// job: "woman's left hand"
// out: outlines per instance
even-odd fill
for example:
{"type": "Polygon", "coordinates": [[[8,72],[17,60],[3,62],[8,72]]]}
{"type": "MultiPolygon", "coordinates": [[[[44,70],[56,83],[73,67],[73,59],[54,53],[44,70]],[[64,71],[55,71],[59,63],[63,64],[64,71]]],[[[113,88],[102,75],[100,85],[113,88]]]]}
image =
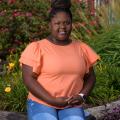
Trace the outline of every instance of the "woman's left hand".
{"type": "Polygon", "coordinates": [[[69,106],[73,106],[80,105],[84,102],[81,96],[80,95],[76,95],[74,96],[73,96],[69,98],[68,99],[67,101],[69,106]]]}

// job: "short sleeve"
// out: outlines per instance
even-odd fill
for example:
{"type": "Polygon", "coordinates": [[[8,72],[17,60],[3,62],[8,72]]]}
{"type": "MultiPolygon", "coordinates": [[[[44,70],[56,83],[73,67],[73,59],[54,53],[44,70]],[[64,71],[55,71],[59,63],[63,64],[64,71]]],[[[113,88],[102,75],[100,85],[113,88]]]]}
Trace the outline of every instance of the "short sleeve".
{"type": "Polygon", "coordinates": [[[38,75],[40,73],[41,63],[41,55],[40,46],[37,42],[33,42],[29,44],[22,53],[19,60],[20,64],[25,64],[29,66],[33,67],[33,72],[37,73],[38,75]]]}
{"type": "Polygon", "coordinates": [[[86,63],[87,67],[86,65],[87,69],[86,67],[86,73],[90,72],[89,71],[89,68],[94,65],[97,61],[98,60],[100,60],[100,56],[89,46],[85,43],[81,42],[81,48],[83,52],[84,58],[85,56],[86,63]]]}

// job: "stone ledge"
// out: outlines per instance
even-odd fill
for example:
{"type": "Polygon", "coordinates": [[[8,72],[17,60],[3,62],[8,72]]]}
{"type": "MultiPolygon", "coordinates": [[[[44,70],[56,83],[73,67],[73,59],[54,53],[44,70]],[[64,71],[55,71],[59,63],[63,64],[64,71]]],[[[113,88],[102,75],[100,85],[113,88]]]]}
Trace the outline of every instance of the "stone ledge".
{"type": "MultiPolygon", "coordinates": [[[[100,120],[100,118],[104,116],[103,111],[104,113],[106,109],[110,110],[117,106],[118,105],[120,105],[120,100],[114,102],[112,102],[108,104],[105,106],[100,106],[86,109],[86,111],[90,112],[92,114],[86,119],[89,120],[100,120]]],[[[0,120],[27,120],[27,117],[25,113],[10,112],[4,111],[0,111],[0,120]]]]}
{"type": "Polygon", "coordinates": [[[27,120],[27,118],[25,114],[14,112],[0,111],[0,120],[27,120]]]}
{"type": "Polygon", "coordinates": [[[119,104],[120,106],[120,100],[114,102],[112,102],[102,106],[99,106],[91,108],[86,109],[86,111],[91,113],[91,115],[92,115],[97,119],[95,120],[100,120],[101,117],[103,117],[106,110],[111,111],[113,108],[118,106],[119,104]]]}

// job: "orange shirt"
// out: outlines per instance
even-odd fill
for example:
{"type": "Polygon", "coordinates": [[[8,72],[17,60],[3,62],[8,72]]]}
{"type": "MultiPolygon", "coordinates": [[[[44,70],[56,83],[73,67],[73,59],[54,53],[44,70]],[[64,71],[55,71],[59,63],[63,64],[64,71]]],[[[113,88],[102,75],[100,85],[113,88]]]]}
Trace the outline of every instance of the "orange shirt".
{"type": "MultiPolygon", "coordinates": [[[[69,97],[74,95],[80,93],[81,90],[83,86],[84,81],[83,78],[86,72],[87,73],[88,72],[90,67],[99,59],[99,56],[86,44],[82,42],[78,41],[73,41],[68,45],[63,46],[54,44],[47,40],[48,39],[44,39],[42,40],[30,43],[22,53],[20,59],[20,63],[22,63],[33,67],[33,72],[35,72],[39,75],[37,80],[52,96],[57,97],[69,97]]],[[[49,105],[43,101],[37,98],[29,92],[28,98],[32,99],[32,100],[37,102],[43,104],[50,106],[51,105],[49,105]]]]}

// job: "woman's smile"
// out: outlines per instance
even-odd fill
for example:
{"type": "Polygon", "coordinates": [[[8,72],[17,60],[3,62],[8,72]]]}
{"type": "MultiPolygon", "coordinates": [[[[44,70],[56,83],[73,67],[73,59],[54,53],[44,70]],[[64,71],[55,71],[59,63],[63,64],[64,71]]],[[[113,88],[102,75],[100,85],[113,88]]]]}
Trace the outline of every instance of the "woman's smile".
{"type": "Polygon", "coordinates": [[[69,16],[69,15],[64,12],[58,12],[51,21],[50,24],[51,34],[55,39],[62,40],[68,40],[72,29],[72,22],[69,16]]]}

